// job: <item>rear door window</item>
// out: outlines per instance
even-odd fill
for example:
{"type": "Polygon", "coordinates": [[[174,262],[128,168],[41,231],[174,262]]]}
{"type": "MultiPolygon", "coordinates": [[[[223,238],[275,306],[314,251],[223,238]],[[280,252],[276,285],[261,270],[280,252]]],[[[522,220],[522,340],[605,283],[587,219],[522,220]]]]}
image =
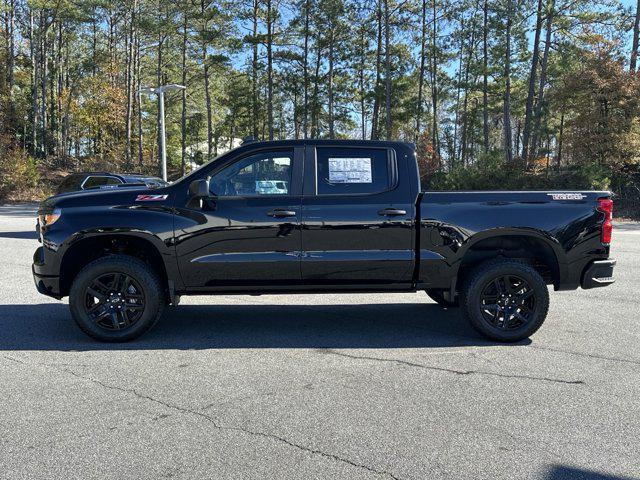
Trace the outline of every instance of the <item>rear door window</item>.
{"type": "Polygon", "coordinates": [[[392,186],[391,163],[388,149],[381,148],[352,148],[318,147],[316,151],[316,167],[317,195],[373,194],[389,190],[392,186]]]}

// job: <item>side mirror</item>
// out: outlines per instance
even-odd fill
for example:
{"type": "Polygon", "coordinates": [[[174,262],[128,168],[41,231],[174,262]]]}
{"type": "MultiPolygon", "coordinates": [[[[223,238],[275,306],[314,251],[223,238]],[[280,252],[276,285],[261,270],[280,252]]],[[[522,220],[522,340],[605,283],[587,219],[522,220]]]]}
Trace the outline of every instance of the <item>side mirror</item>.
{"type": "Polygon", "coordinates": [[[192,181],[189,187],[189,195],[190,199],[199,199],[206,198],[210,196],[209,188],[209,184],[208,180],[204,179],[200,179],[192,181]]]}
{"type": "Polygon", "coordinates": [[[210,194],[209,187],[209,181],[205,179],[193,180],[189,186],[187,207],[195,209],[214,209],[215,205],[211,200],[212,195],[210,194]]]}

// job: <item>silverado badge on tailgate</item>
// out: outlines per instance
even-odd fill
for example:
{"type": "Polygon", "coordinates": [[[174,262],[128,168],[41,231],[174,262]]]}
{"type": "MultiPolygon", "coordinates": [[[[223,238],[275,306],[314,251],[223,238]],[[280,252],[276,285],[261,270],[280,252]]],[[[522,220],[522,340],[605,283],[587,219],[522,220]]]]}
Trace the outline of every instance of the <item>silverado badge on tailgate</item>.
{"type": "Polygon", "coordinates": [[[587,197],[586,196],[586,195],[579,193],[548,193],[547,195],[552,197],[553,200],[582,200],[587,197]]]}

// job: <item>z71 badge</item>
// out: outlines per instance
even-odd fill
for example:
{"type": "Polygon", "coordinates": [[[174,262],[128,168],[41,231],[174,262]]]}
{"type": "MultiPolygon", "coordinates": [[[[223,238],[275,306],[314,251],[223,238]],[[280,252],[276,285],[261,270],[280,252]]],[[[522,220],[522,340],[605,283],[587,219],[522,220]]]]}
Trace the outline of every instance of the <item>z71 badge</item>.
{"type": "Polygon", "coordinates": [[[546,195],[553,197],[551,198],[554,200],[582,200],[587,197],[586,196],[586,195],[579,193],[550,193],[546,195]]]}
{"type": "Polygon", "coordinates": [[[168,199],[168,195],[148,195],[142,194],[144,195],[139,195],[136,197],[136,201],[142,202],[143,201],[160,201],[168,199]]]}

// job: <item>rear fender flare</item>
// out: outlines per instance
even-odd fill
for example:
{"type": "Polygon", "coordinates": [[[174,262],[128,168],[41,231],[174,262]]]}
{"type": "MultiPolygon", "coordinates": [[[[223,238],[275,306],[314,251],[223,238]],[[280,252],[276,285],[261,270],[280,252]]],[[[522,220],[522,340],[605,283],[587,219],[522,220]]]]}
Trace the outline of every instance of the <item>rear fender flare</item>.
{"type": "Polygon", "coordinates": [[[482,231],[470,236],[459,250],[454,266],[457,275],[459,268],[469,251],[476,245],[485,240],[500,237],[527,237],[541,242],[550,248],[554,254],[558,268],[559,283],[561,284],[564,278],[567,278],[568,272],[568,265],[566,257],[566,253],[557,239],[542,231],[528,228],[494,228],[488,230],[482,231]]]}

